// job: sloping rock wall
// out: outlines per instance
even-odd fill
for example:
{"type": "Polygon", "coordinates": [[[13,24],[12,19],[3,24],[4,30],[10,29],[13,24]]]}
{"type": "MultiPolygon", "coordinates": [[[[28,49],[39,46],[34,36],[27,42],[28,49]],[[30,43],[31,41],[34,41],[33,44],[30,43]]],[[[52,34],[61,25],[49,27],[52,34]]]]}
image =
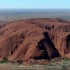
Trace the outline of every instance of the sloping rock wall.
{"type": "Polygon", "coordinates": [[[69,55],[70,57],[70,22],[62,19],[56,19],[58,18],[53,19],[47,18],[49,19],[40,18],[42,19],[38,18],[40,19],[31,19],[19,20],[10,22],[6,25],[0,29],[0,58],[7,58],[9,62],[10,61],[28,61],[29,59],[33,59],[38,60],[43,59],[50,60],[56,57],[62,57],[62,58],[66,57],[70,58],[69,55]]]}

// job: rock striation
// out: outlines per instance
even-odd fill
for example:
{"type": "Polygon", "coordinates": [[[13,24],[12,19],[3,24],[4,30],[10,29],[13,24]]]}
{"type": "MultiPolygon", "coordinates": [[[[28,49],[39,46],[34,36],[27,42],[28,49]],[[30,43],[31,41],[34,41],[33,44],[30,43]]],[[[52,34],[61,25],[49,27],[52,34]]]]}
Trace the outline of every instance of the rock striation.
{"type": "Polygon", "coordinates": [[[7,58],[9,62],[10,61],[13,62],[19,61],[26,62],[24,61],[29,61],[30,59],[37,60],[50,60],[56,57],[60,57],[64,58],[65,57],[70,58],[70,22],[66,20],[57,18],[38,18],[34,19],[26,19],[18,20],[10,22],[8,22],[4,27],[3,25],[0,29],[0,59],[7,58]]]}

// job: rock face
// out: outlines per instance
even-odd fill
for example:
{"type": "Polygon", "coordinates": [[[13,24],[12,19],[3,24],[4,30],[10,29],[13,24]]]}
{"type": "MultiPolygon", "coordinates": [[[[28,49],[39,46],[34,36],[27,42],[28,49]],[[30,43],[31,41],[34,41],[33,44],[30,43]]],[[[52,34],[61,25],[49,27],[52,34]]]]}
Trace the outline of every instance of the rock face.
{"type": "Polygon", "coordinates": [[[48,18],[39,18],[35,19],[32,19],[18,20],[10,22],[3,27],[1,27],[0,32],[0,57],[1,59],[6,58],[9,60],[7,61],[29,61],[31,59],[38,60],[42,60],[42,59],[46,60],[50,60],[56,57],[62,57],[62,58],[66,57],[70,58],[69,55],[70,57],[70,23],[69,21],[57,18],[52,18],[54,19],[48,18]]]}

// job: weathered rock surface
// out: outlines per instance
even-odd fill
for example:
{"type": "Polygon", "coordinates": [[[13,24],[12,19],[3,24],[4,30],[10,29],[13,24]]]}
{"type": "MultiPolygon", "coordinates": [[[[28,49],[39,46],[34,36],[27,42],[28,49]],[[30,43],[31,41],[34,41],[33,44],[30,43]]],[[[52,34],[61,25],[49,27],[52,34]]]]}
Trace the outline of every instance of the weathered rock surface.
{"type": "Polygon", "coordinates": [[[70,23],[69,21],[57,18],[51,18],[53,19],[47,18],[39,18],[37,19],[32,19],[18,20],[10,22],[3,27],[0,28],[0,57],[1,59],[6,58],[9,60],[7,61],[27,61],[27,62],[31,59],[37,60],[41,60],[44,59],[43,63],[44,62],[46,61],[44,60],[50,60],[56,57],[62,57],[62,58],[66,57],[70,58],[70,23]]]}

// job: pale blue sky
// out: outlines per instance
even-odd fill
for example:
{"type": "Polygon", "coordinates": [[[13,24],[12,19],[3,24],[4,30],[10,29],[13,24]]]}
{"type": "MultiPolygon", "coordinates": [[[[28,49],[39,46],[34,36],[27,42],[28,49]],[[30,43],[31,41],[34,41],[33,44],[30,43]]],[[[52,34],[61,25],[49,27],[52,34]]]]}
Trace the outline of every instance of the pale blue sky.
{"type": "Polygon", "coordinates": [[[27,9],[31,9],[34,8],[32,9],[36,8],[35,9],[39,8],[42,9],[40,8],[47,9],[52,9],[50,8],[54,9],[52,8],[63,9],[70,9],[70,0],[0,0],[0,9],[6,9],[10,8],[11,9],[16,9],[14,8],[18,9],[22,8],[21,9],[29,8],[27,9]]]}

